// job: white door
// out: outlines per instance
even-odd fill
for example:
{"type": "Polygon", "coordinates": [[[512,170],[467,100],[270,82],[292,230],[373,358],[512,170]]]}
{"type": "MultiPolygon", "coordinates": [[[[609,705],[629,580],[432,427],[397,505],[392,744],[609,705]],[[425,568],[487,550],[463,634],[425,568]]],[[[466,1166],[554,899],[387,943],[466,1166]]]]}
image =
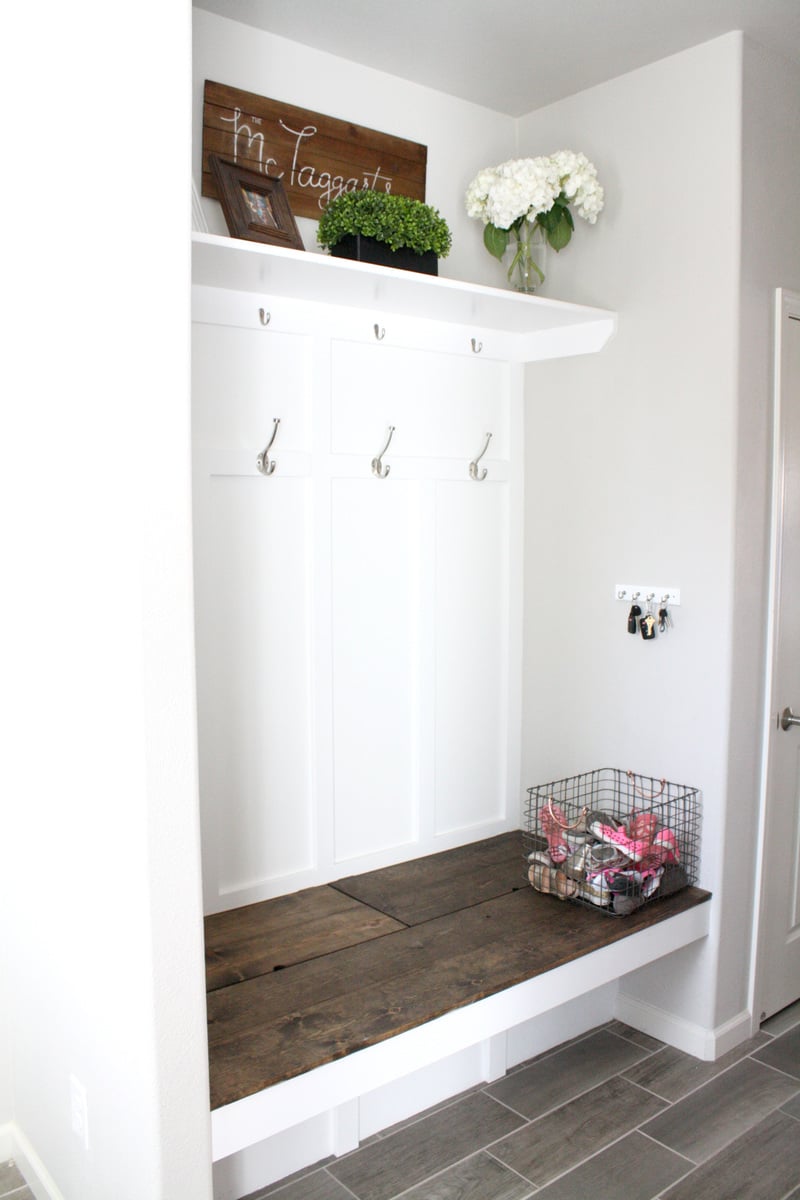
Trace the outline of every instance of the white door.
{"type": "Polygon", "coordinates": [[[758,955],[757,1008],[762,1020],[800,998],[800,606],[797,601],[800,594],[800,295],[779,291],[776,326],[776,436],[774,530],[774,601],[772,651],[771,719],[769,736],[762,893],[758,955]],[[797,714],[797,724],[792,723],[792,714],[797,714]]]}

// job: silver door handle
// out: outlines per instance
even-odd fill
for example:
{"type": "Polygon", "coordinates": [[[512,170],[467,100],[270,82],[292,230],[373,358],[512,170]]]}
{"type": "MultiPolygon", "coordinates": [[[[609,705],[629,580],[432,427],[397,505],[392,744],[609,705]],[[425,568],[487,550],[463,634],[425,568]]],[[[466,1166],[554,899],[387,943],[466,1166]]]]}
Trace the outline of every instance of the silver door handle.
{"type": "Polygon", "coordinates": [[[790,707],[786,707],[781,714],[780,721],[781,728],[786,732],[792,726],[800,726],[800,716],[793,713],[790,707]]]}

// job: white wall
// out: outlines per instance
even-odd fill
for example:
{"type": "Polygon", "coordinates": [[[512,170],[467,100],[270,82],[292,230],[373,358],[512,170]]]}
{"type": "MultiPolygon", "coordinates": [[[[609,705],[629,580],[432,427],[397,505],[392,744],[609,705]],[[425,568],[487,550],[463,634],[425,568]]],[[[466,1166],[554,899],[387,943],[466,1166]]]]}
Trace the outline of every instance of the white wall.
{"type": "MultiPolygon", "coordinates": [[[[504,282],[502,268],[482,247],[483,225],[466,216],[463,197],[466,187],[479,168],[509,158],[515,151],[515,123],[512,118],[262,31],[195,9],[193,13],[194,43],[193,69],[194,179],[200,189],[203,83],[209,79],[428,145],[427,199],[447,221],[453,234],[453,248],[449,256],[439,262],[441,276],[499,285],[504,282]]],[[[203,206],[211,232],[228,233],[219,203],[203,199],[203,206]]],[[[303,219],[297,221],[307,250],[316,250],[316,222],[303,219]]]]}
{"type": "MultiPolygon", "coordinates": [[[[781,281],[778,262],[780,234],[747,220],[745,242],[751,261],[761,261],[759,287],[748,296],[754,324],[744,321],[743,376],[740,382],[739,315],[742,72],[743,38],[733,33],[534,113],[520,124],[520,153],[538,153],[564,146],[586,150],[607,188],[608,207],[593,230],[581,225],[570,248],[549,260],[548,292],[620,310],[617,340],[600,357],[529,368],[524,779],[534,782],[610,764],[702,787],[704,810],[702,885],[714,891],[713,934],[706,949],[685,954],[699,969],[665,979],[657,966],[627,986],[631,996],[714,1030],[738,1023],[747,1005],[748,936],[752,914],[762,675],[766,506],[769,289],[781,281]],[[613,600],[614,582],[631,580],[679,586],[683,601],[670,634],[647,644],[625,633],[627,607],[613,600]],[[773,244],[766,262],[759,259],[762,239],[773,244]]],[[[744,149],[751,155],[770,107],[784,96],[788,64],[765,99],[744,149]]],[[[788,122],[770,154],[788,160],[793,137],[788,122]]],[[[784,166],[777,182],[783,210],[796,168],[784,166]]],[[[747,47],[751,79],[762,53],[747,47]]],[[[745,170],[746,196],[761,170],[745,170]]]]}
{"type": "Polygon", "coordinates": [[[12,420],[2,474],[6,574],[3,679],[10,689],[5,728],[4,821],[9,1029],[14,1055],[11,1097],[0,1116],[12,1118],[12,1142],[63,1200],[157,1200],[211,1195],[195,754],[189,500],[189,139],[159,133],[189,128],[190,9],[147,1],[118,15],[96,0],[15,9],[5,29],[4,111],[25,113],[10,128],[10,156],[25,183],[7,195],[17,209],[6,220],[5,286],[14,301],[7,347],[4,417],[12,420]],[[86,1086],[89,1149],[72,1130],[70,1075],[86,1086]]]}
{"type": "MultiPolygon", "coordinates": [[[[607,191],[607,208],[593,229],[580,222],[571,246],[548,264],[549,293],[619,310],[619,331],[614,343],[597,358],[532,367],[528,376],[525,702],[523,779],[532,783],[609,765],[702,787],[704,803],[702,884],[720,893],[726,812],[736,446],[739,206],[740,38],[733,34],[617,79],[541,111],[521,121],[520,144],[523,153],[582,148],[594,162],[607,191]],[[626,633],[627,606],[613,599],[617,580],[680,586],[683,602],[670,633],[649,644],[626,633]]],[[[701,965],[660,1001],[702,1026],[715,1025],[717,935],[705,950],[687,953],[701,965]]],[[[733,1006],[744,1005],[743,983],[737,973],[725,982],[734,989],[733,1006]]]]}

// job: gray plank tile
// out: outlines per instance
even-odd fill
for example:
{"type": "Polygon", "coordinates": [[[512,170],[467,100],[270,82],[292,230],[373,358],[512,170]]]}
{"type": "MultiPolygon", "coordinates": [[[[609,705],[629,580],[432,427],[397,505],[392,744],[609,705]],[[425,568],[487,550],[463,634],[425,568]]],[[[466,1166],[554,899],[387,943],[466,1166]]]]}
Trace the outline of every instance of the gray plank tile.
{"type": "Polygon", "coordinates": [[[481,1092],[471,1096],[366,1147],[329,1167],[330,1173],[354,1193],[358,1200],[385,1200],[458,1162],[523,1124],[523,1119],[481,1092]]]}
{"type": "Polygon", "coordinates": [[[800,1081],[800,1024],[792,1029],[776,1038],[766,1046],[752,1056],[758,1061],[765,1063],[791,1075],[800,1081]]]}
{"type": "Polygon", "coordinates": [[[800,1139],[796,1122],[783,1114],[775,1111],[719,1153],[664,1193],[663,1200],[737,1200],[783,1200],[789,1190],[800,1181],[800,1139]]]}
{"type": "Polygon", "coordinates": [[[306,1174],[299,1173],[299,1177],[291,1177],[294,1181],[289,1183],[285,1180],[248,1196],[246,1200],[283,1200],[352,1200],[351,1194],[322,1168],[306,1174]]]}
{"type": "Polygon", "coordinates": [[[653,1052],[663,1047],[665,1043],[633,1028],[620,1020],[613,1020],[605,1027],[611,1032],[630,1041],[643,1048],[653,1052]]]}
{"type": "Polygon", "coordinates": [[[518,1130],[490,1148],[491,1154],[540,1187],[572,1168],[576,1163],[606,1147],[664,1108],[662,1101],[625,1080],[614,1078],[518,1130]]]}
{"type": "Polygon", "coordinates": [[[749,1058],[732,1067],[648,1122],[643,1128],[644,1133],[697,1163],[704,1162],[733,1140],[757,1124],[760,1120],[795,1094],[798,1085],[791,1079],[749,1058]]]}
{"type": "Polygon", "coordinates": [[[585,1040],[590,1036],[594,1036],[602,1027],[597,1028],[577,1035],[536,1054],[509,1069],[508,1074],[516,1073],[527,1068],[532,1065],[561,1052],[569,1047],[585,1040]]]}
{"type": "Polygon", "coordinates": [[[531,1185],[484,1152],[473,1156],[431,1179],[427,1180],[403,1195],[403,1200],[526,1200],[534,1194],[531,1185]]]}
{"type": "Polygon", "coordinates": [[[767,1035],[760,1033],[712,1062],[698,1059],[686,1053],[669,1046],[624,1072],[626,1078],[670,1101],[676,1101],[712,1079],[751,1053],[770,1044],[767,1035]]]}
{"type": "Polygon", "coordinates": [[[800,1092],[799,1094],[782,1106],[782,1111],[800,1121],[800,1092]]]}
{"type": "Polygon", "coordinates": [[[21,1188],[25,1186],[25,1180],[14,1160],[10,1160],[0,1164],[0,1196],[1,1196],[15,1189],[21,1188]]]}
{"type": "Polygon", "coordinates": [[[586,1200],[587,1196],[594,1200],[649,1200],[693,1168],[687,1160],[637,1132],[633,1132],[536,1193],[537,1200],[586,1200]]]}
{"type": "Polygon", "coordinates": [[[646,1056],[647,1051],[605,1030],[600,1031],[545,1058],[537,1061],[527,1068],[505,1078],[487,1089],[488,1094],[525,1116],[532,1119],[562,1104],[617,1074],[646,1056]]]}

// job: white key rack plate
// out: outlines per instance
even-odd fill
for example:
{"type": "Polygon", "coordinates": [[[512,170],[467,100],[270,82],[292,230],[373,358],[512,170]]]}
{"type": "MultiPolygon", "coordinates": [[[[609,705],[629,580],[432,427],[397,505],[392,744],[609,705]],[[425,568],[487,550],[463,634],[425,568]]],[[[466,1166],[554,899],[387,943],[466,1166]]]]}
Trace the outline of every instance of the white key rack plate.
{"type": "Polygon", "coordinates": [[[655,605],[670,607],[678,607],[681,603],[681,596],[680,589],[672,586],[617,583],[614,589],[615,599],[629,603],[645,601],[650,601],[655,605]]]}

